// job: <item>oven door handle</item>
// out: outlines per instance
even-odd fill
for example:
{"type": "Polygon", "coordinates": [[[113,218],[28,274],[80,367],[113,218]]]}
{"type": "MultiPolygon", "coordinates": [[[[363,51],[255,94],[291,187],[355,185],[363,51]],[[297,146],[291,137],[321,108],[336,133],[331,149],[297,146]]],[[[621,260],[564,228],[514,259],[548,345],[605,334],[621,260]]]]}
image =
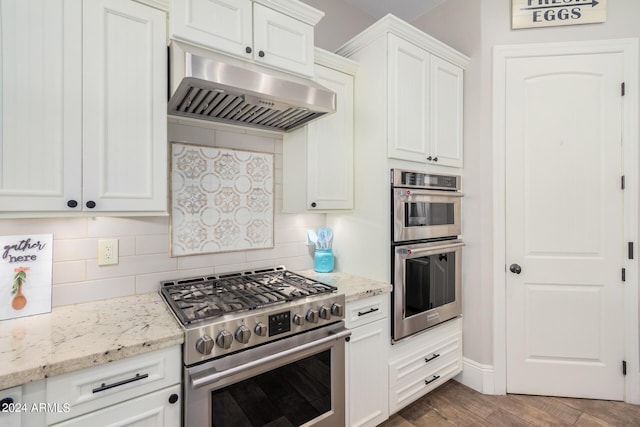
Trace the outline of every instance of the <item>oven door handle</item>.
{"type": "Polygon", "coordinates": [[[251,369],[300,352],[305,351],[332,341],[341,339],[351,336],[351,331],[343,328],[337,332],[331,332],[329,336],[268,356],[248,363],[219,372],[211,373],[211,370],[203,372],[199,374],[195,374],[191,376],[191,386],[194,390],[208,386],[221,380],[246,370],[251,369]]]}
{"type": "Polygon", "coordinates": [[[419,256],[422,254],[435,254],[443,251],[449,249],[453,249],[465,246],[463,242],[458,241],[458,242],[450,244],[445,244],[435,243],[431,245],[424,247],[413,247],[407,246],[397,249],[398,253],[405,256],[419,256]]]}
{"type": "Polygon", "coordinates": [[[401,199],[408,199],[412,197],[418,197],[423,196],[443,198],[459,198],[464,197],[464,193],[458,191],[454,192],[452,191],[432,190],[412,189],[396,188],[396,198],[401,199]]]}

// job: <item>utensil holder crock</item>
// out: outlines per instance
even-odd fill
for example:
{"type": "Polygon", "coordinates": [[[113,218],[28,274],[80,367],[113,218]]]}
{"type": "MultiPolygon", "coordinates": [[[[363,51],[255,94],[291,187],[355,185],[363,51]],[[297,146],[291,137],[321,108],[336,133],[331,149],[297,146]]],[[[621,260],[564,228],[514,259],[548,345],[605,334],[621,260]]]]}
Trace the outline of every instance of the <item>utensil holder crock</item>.
{"type": "Polygon", "coordinates": [[[334,267],[334,256],[333,252],[331,248],[316,248],[314,255],[314,270],[317,272],[329,272],[333,271],[334,267]]]}

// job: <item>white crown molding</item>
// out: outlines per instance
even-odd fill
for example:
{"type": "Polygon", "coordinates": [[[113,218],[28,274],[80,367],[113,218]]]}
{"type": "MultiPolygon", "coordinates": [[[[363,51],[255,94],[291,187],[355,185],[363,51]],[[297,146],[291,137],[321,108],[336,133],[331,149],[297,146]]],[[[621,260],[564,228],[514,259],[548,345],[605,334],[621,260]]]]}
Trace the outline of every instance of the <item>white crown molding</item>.
{"type": "Polygon", "coordinates": [[[468,68],[470,62],[470,58],[395,16],[390,13],[356,36],[337,50],[338,55],[349,57],[378,38],[390,33],[394,34],[405,40],[411,42],[437,56],[463,68],[468,68]]]}
{"type": "Polygon", "coordinates": [[[306,4],[298,0],[252,0],[256,3],[258,3],[311,25],[314,26],[324,17],[325,13],[306,4]]]}
{"type": "Polygon", "coordinates": [[[314,57],[314,62],[319,65],[337,70],[351,75],[355,75],[359,67],[359,63],[326,50],[316,47],[315,46],[314,57]]]}

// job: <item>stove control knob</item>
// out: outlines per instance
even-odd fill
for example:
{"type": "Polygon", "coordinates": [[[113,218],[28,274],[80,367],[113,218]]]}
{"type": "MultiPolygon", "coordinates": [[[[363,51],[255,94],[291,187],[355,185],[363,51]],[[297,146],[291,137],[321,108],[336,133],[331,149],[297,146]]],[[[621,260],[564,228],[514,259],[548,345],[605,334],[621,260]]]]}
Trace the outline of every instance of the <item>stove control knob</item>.
{"type": "Polygon", "coordinates": [[[254,329],[255,333],[259,336],[265,336],[267,332],[267,327],[261,322],[259,322],[255,327],[254,329]]]}
{"type": "Polygon", "coordinates": [[[225,330],[222,330],[218,335],[216,338],[216,344],[220,347],[224,349],[228,349],[230,348],[233,341],[233,337],[231,333],[225,330]]]}
{"type": "Polygon", "coordinates": [[[292,321],[295,325],[300,326],[304,325],[304,318],[298,314],[294,314],[293,317],[292,321]]]}
{"type": "Polygon", "coordinates": [[[213,349],[214,343],[213,339],[209,336],[208,335],[204,335],[196,341],[196,350],[200,353],[204,355],[210,355],[213,349]]]}
{"type": "Polygon", "coordinates": [[[312,323],[317,323],[318,321],[318,311],[314,309],[309,309],[305,317],[307,321],[311,322],[312,323]]]}
{"type": "Polygon", "coordinates": [[[240,325],[237,329],[235,333],[235,337],[237,341],[243,344],[247,344],[249,341],[251,334],[251,330],[244,325],[240,325]]]}
{"type": "Polygon", "coordinates": [[[344,308],[341,304],[335,303],[331,306],[331,314],[340,317],[344,317],[344,308]]]}
{"type": "Polygon", "coordinates": [[[331,312],[329,307],[323,305],[323,306],[320,307],[319,312],[319,317],[322,319],[329,320],[331,317],[331,312]]]}

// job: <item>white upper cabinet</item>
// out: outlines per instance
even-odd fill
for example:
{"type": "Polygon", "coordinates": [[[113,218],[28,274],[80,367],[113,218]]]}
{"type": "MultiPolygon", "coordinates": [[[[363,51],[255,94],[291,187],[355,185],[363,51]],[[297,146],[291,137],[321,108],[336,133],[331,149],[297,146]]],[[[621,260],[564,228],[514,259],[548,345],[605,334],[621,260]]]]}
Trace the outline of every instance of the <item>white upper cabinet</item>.
{"type": "Polygon", "coordinates": [[[155,214],[166,212],[166,98],[166,15],[162,11],[128,0],[0,0],[1,32],[0,86],[2,101],[0,112],[0,202],[4,217],[73,215],[81,213],[155,214]]]}
{"type": "Polygon", "coordinates": [[[297,0],[173,0],[171,4],[171,38],[196,44],[282,70],[306,76],[313,76],[314,46],[314,26],[325,14],[297,0]]]}
{"type": "MultiPolygon", "coordinates": [[[[367,153],[367,161],[379,163],[378,170],[394,167],[419,168],[426,167],[434,171],[447,172],[440,167],[463,168],[463,84],[464,70],[471,60],[466,56],[392,15],[387,15],[356,36],[339,49],[337,53],[354,60],[360,64],[356,85],[355,106],[356,115],[355,140],[356,153],[367,153]]],[[[356,158],[356,168],[366,169],[367,165],[360,166],[356,158]]],[[[356,191],[358,191],[358,175],[356,175],[356,191]]]]}
{"type": "Polygon", "coordinates": [[[429,141],[430,100],[429,95],[430,80],[429,76],[431,55],[426,51],[390,33],[389,38],[389,50],[388,71],[389,75],[388,94],[388,157],[421,162],[425,162],[430,150],[429,141]]]}
{"type": "Polygon", "coordinates": [[[329,211],[343,209],[353,209],[354,197],[353,137],[354,133],[354,80],[357,67],[356,63],[316,47],[315,81],[336,93],[337,97],[336,112],[309,123],[305,126],[283,136],[283,208],[284,212],[329,211]]]}
{"type": "Polygon", "coordinates": [[[166,211],[167,167],[166,120],[167,84],[166,14],[161,11],[127,0],[91,0],[84,2],[83,81],[83,157],[84,177],[83,198],[85,210],[89,201],[94,200],[97,205],[92,210],[121,212],[132,211],[166,211]]]}
{"type": "Polygon", "coordinates": [[[426,50],[393,34],[389,34],[389,75],[388,96],[389,104],[388,115],[388,156],[391,158],[456,167],[462,167],[463,143],[462,137],[463,79],[463,69],[431,54],[426,50]]]}
{"type": "Polygon", "coordinates": [[[431,80],[430,129],[431,129],[430,140],[432,161],[444,166],[463,167],[463,69],[436,56],[432,56],[430,76],[431,80]]]}
{"type": "Polygon", "coordinates": [[[252,26],[252,0],[172,0],[171,5],[170,19],[171,25],[171,37],[177,39],[188,41],[217,49],[231,54],[249,59],[253,59],[252,48],[253,44],[252,37],[253,33],[252,26]]]}
{"type": "Polygon", "coordinates": [[[58,211],[66,209],[68,200],[81,200],[82,105],[82,4],[79,0],[0,0],[0,95],[0,211],[58,211]]]}

